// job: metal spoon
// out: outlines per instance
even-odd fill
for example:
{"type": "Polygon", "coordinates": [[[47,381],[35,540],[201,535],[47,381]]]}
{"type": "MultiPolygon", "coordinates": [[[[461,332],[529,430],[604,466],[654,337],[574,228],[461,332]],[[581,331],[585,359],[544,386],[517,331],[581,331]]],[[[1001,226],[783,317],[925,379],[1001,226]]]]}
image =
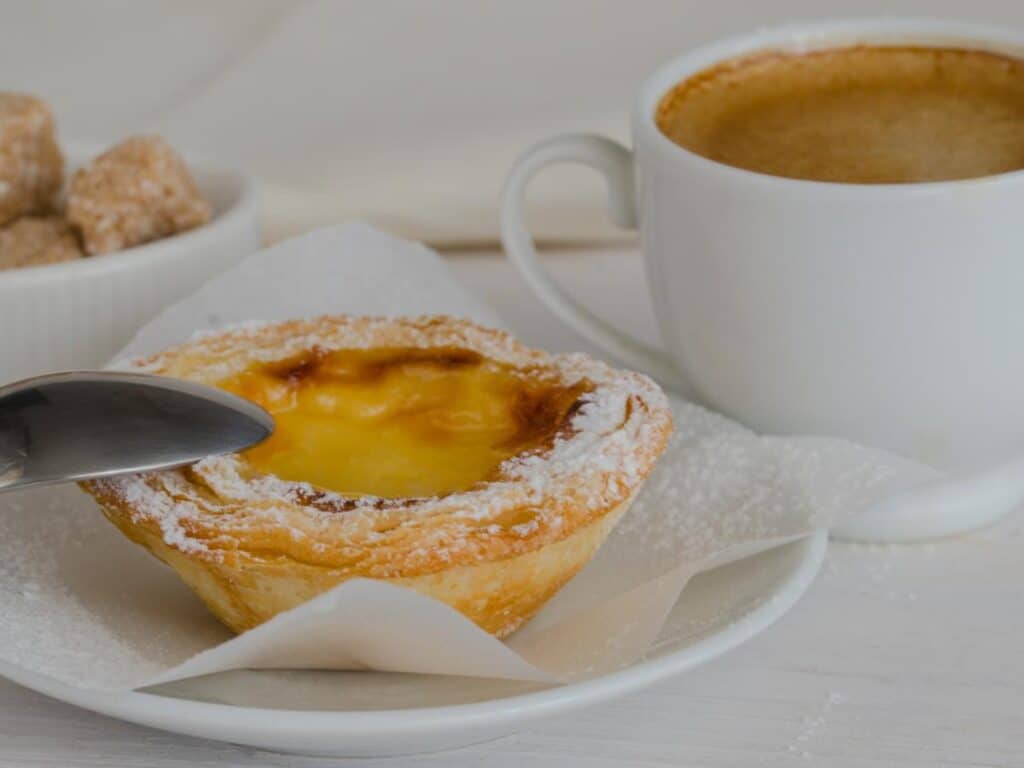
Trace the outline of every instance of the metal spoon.
{"type": "Polygon", "coordinates": [[[180,466],[214,454],[234,452],[260,442],[274,432],[273,418],[257,405],[216,388],[181,380],[144,374],[96,371],[47,374],[0,387],[0,492],[33,485],[71,481],[180,466]]]}

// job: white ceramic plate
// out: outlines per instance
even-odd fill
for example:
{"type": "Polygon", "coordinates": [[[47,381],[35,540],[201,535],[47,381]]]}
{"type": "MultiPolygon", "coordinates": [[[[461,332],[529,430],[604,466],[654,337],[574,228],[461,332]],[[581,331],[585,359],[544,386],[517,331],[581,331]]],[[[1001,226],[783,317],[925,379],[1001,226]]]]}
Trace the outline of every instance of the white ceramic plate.
{"type": "Polygon", "coordinates": [[[561,686],[494,680],[357,672],[230,672],[163,685],[144,692],[102,693],[67,686],[54,679],[0,662],[0,672],[16,682],[63,701],[121,719],[174,732],[280,751],[341,756],[380,756],[446,749],[507,735],[540,720],[631,692],[665,677],[694,668],[747,641],[782,617],[808,588],[820,567],[827,547],[827,534],[823,533],[702,574],[686,587],[653,648],[644,659],[623,670],[581,683],[561,686]]]}

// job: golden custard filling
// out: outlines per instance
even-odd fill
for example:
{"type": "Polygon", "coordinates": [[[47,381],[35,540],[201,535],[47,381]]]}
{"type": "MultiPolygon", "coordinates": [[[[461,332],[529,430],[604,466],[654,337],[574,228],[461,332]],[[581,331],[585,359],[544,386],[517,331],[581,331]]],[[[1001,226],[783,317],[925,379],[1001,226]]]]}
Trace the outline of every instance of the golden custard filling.
{"type": "Polygon", "coordinates": [[[276,429],[271,438],[241,454],[248,470],[352,496],[369,495],[390,498],[439,496],[469,489],[495,477],[501,464],[513,456],[547,447],[561,431],[566,430],[579,398],[593,387],[586,380],[569,386],[540,372],[499,363],[470,350],[455,348],[375,348],[326,351],[315,349],[289,360],[257,364],[219,383],[220,387],[259,404],[275,417],[276,429]]]}

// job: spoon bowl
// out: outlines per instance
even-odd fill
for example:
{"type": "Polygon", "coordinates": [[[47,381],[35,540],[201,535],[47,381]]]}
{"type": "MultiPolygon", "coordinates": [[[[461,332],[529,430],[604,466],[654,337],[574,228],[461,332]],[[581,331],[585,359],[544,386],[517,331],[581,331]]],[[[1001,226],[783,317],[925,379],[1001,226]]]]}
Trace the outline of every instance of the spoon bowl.
{"type": "Polygon", "coordinates": [[[236,452],[260,442],[273,433],[274,419],[258,405],[216,388],[194,382],[145,374],[102,371],[77,371],[40,376],[0,387],[0,491],[42,484],[55,483],[170,468],[192,463],[210,455],[236,452]]]}

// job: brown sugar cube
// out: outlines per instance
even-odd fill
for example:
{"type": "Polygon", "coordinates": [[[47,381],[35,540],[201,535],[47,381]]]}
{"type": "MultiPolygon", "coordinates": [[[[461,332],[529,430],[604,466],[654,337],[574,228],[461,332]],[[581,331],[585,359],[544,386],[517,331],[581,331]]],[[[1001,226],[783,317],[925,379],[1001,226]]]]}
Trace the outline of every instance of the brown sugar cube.
{"type": "Polygon", "coordinates": [[[68,222],[60,216],[28,216],[20,218],[0,229],[0,270],[62,262],[82,258],[83,254],[76,237],[68,222]]]}
{"type": "Polygon", "coordinates": [[[69,186],[66,207],[67,218],[79,232],[86,252],[90,254],[108,253],[171,235],[200,226],[211,219],[211,206],[200,193],[186,165],[169,144],[158,136],[132,137],[115,146],[75,173],[69,186]]]}
{"type": "Polygon", "coordinates": [[[45,212],[53,208],[63,183],[63,159],[56,140],[54,119],[47,105],[39,99],[29,95],[0,91],[0,226],[24,214],[45,212]]]}

